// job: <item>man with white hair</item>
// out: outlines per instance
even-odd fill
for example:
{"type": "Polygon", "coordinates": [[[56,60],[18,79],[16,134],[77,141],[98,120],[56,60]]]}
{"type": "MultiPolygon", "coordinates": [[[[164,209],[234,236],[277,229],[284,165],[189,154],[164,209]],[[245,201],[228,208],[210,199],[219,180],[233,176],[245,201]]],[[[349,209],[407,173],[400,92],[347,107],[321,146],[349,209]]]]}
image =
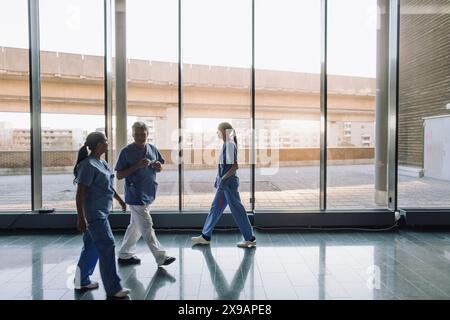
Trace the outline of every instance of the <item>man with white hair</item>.
{"type": "Polygon", "coordinates": [[[125,203],[129,205],[131,213],[130,223],[127,228],[119,254],[118,263],[121,265],[129,265],[140,264],[140,259],[135,256],[136,244],[139,239],[142,235],[153,255],[158,266],[168,265],[175,261],[174,257],[167,256],[165,251],[159,242],[154,231],[152,219],[150,215],[150,206],[155,199],[157,190],[156,173],[161,172],[164,161],[163,157],[155,146],[147,142],[148,134],[148,130],[147,126],[144,122],[138,121],[133,124],[132,130],[134,142],[123,148],[120,152],[115,168],[119,180],[125,178],[125,203]]]}

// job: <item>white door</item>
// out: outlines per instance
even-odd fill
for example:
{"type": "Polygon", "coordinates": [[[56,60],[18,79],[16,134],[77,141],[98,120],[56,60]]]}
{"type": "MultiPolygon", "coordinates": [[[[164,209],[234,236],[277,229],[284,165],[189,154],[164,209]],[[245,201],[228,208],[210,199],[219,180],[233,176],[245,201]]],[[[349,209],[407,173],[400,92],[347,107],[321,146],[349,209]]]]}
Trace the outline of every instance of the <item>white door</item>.
{"type": "Polygon", "coordinates": [[[437,117],[435,118],[429,118],[425,119],[424,127],[424,175],[427,177],[445,180],[450,180],[450,117],[437,117]]]}

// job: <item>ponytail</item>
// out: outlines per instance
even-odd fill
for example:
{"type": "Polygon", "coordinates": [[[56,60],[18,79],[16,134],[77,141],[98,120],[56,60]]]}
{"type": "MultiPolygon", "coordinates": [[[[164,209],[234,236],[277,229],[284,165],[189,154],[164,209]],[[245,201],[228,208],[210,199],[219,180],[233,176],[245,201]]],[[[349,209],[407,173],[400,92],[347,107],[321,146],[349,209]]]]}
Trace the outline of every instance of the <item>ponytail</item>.
{"type": "Polygon", "coordinates": [[[238,142],[237,139],[236,131],[235,130],[230,123],[226,122],[223,122],[218,125],[218,129],[226,136],[225,139],[228,140],[228,134],[230,129],[231,131],[231,132],[233,135],[233,140],[237,147],[238,142]]]}
{"type": "Polygon", "coordinates": [[[92,132],[87,136],[86,141],[83,146],[79,149],[76,163],[73,169],[73,173],[75,177],[74,182],[75,185],[76,181],[78,173],[78,165],[89,156],[88,147],[91,152],[94,151],[98,144],[106,141],[106,136],[101,132],[92,132]]]}
{"type": "MultiPolygon", "coordinates": [[[[78,167],[79,163],[88,157],[88,152],[87,148],[88,148],[86,144],[79,149],[76,163],[73,169],[73,173],[76,180],[78,172],[78,167]]],[[[74,182],[75,184],[75,181],[74,182]]]]}

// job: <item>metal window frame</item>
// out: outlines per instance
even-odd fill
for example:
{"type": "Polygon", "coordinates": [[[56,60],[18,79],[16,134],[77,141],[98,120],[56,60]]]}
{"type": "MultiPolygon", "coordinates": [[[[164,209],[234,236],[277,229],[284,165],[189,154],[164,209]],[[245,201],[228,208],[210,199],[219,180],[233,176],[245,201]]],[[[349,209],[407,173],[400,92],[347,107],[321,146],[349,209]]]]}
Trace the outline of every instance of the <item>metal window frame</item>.
{"type": "Polygon", "coordinates": [[[43,163],[42,158],[41,131],[41,99],[40,56],[39,5],[39,0],[28,0],[28,20],[29,54],[29,81],[30,103],[30,125],[31,145],[30,149],[31,153],[31,195],[32,211],[37,211],[42,208],[43,203],[42,190],[42,167],[43,163]]]}
{"type": "Polygon", "coordinates": [[[327,106],[328,88],[327,70],[328,48],[328,35],[327,31],[328,25],[328,0],[321,0],[321,64],[320,87],[320,202],[319,207],[321,211],[325,211],[327,208],[327,136],[328,132],[327,128],[328,104],[327,106]]]}
{"type": "Polygon", "coordinates": [[[394,212],[398,212],[398,128],[399,106],[399,53],[400,41],[399,37],[400,33],[400,0],[390,0],[389,7],[389,71],[388,114],[388,129],[388,189],[388,208],[394,212]]]}
{"type": "Polygon", "coordinates": [[[256,189],[255,181],[256,177],[256,160],[257,162],[256,153],[256,102],[255,79],[255,0],[252,0],[251,40],[251,79],[250,83],[251,87],[251,129],[250,158],[250,166],[251,164],[250,173],[250,200],[251,208],[250,212],[254,214],[256,206],[256,195],[255,197],[256,189]]]}
{"type": "MultiPolygon", "coordinates": [[[[112,35],[113,37],[112,26],[113,19],[112,15],[114,6],[113,5],[112,0],[104,0],[104,102],[105,106],[104,110],[105,118],[105,134],[112,146],[113,137],[112,126],[113,126],[112,119],[113,112],[112,107],[113,102],[112,99],[113,92],[112,83],[112,35]]],[[[111,166],[113,159],[113,149],[114,148],[110,147],[106,155],[106,160],[111,166]]]]}
{"type": "Polygon", "coordinates": [[[183,89],[182,87],[183,79],[182,42],[182,0],[178,0],[178,157],[178,209],[179,213],[183,213],[184,189],[184,154],[183,141],[184,136],[183,131],[183,89]]]}
{"type": "MultiPolygon", "coordinates": [[[[126,40],[126,0],[114,0],[114,18],[115,58],[115,114],[116,118],[115,125],[115,140],[114,142],[117,152],[127,144],[127,121],[119,121],[119,119],[127,119],[127,103],[128,98],[127,94],[128,90],[127,75],[126,40]]],[[[122,193],[124,189],[124,181],[122,180],[116,182],[117,192],[122,193]]]]}

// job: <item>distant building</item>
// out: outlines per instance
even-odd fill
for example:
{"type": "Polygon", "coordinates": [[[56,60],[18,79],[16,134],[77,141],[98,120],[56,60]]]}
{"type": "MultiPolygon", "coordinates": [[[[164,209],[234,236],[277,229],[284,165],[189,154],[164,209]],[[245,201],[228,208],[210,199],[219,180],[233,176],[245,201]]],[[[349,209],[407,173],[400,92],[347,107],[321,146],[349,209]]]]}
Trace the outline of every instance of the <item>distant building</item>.
{"type": "MultiPolygon", "coordinates": [[[[87,133],[81,129],[54,129],[44,128],[42,131],[42,150],[78,150],[84,143],[87,133]]],[[[12,132],[12,141],[10,149],[19,150],[28,150],[30,146],[31,140],[30,131],[27,129],[14,129],[12,132]]]]}
{"type": "Polygon", "coordinates": [[[8,122],[0,122],[0,150],[7,150],[11,149],[12,141],[13,124],[8,122]]]}
{"type": "Polygon", "coordinates": [[[328,147],[344,147],[348,146],[357,147],[374,147],[375,128],[375,124],[372,122],[362,122],[356,121],[352,122],[348,121],[349,122],[343,121],[345,122],[331,122],[328,128],[329,132],[328,137],[328,147]]]}

